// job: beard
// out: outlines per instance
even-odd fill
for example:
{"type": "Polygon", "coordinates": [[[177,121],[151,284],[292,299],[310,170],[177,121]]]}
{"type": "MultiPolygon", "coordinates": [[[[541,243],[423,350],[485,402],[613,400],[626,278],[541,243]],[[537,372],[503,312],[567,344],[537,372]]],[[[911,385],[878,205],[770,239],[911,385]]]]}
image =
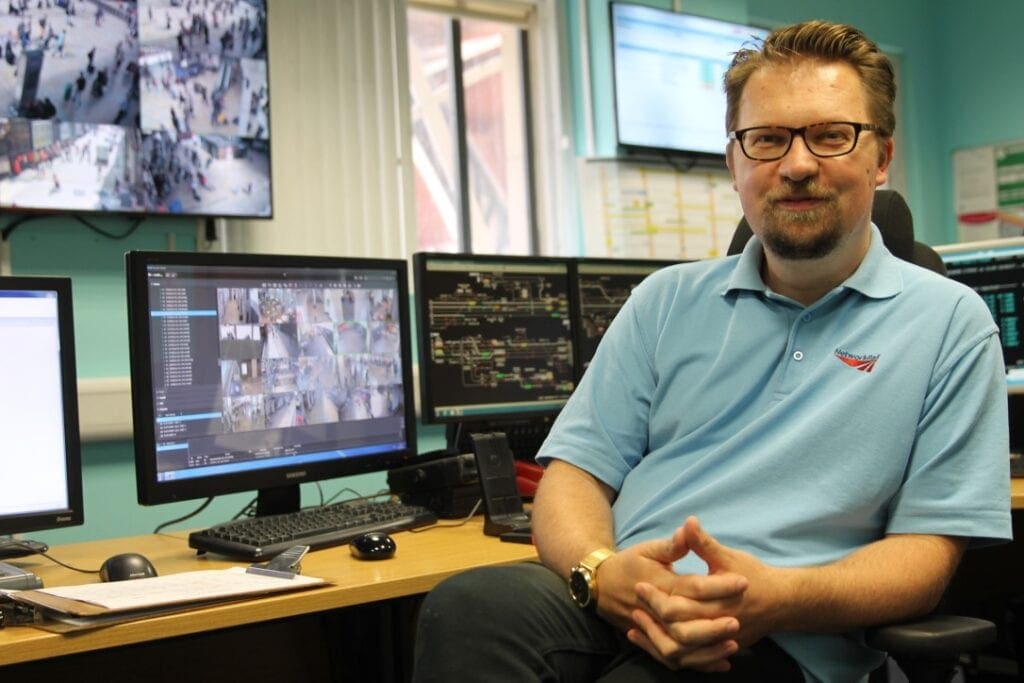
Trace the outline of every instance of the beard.
{"type": "Polygon", "coordinates": [[[791,260],[821,259],[836,249],[848,232],[842,223],[835,196],[813,185],[792,185],[779,192],[772,193],[764,199],[763,222],[759,237],[766,248],[782,259],[791,260]],[[794,193],[814,197],[825,202],[811,210],[796,212],[779,209],[777,201],[794,193]]]}

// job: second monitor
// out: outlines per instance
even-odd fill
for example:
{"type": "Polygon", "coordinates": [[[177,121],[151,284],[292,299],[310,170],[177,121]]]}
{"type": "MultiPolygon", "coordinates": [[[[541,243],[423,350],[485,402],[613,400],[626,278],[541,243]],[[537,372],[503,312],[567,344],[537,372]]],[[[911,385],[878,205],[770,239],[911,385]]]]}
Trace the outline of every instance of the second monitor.
{"type": "Polygon", "coordinates": [[[413,256],[418,306],[421,396],[424,421],[430,423],[557,413],[575,387],[568,259],[556,259],[418,253],[413,256]]]}
{"type": "Polygon", "coordinates": [[[516,458],[533,458],[554,419],[575,388],[606,329],[636,285],[648,275],[674,261],[618,259],[588,259],[418,253],[413,258],[418,317],[422,414],[425,422],[448,424],[448,449],[467,453],[467,432],[505,431],[516,458]]]}
{"type": "Polygon", "coordinates": [[[574,260],[572,284],[573,299],[576,365],[579,378],[589,365],[605,332],[636,286],[652,273],[678,261],[599,258],[583,258],[574,260]]]}

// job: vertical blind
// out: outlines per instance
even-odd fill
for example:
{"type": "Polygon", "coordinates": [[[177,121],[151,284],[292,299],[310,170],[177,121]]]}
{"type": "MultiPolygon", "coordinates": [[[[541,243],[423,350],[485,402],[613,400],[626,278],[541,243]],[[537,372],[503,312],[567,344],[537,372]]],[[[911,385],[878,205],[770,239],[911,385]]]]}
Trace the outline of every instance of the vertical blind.
{"type": "Polygon", "coordinates": [[[233,251],[405,258],[411,249],[414,228],[408,91],[398,84],[406,84],[405,0],[268,0],[271,112],[271,152],[274,217],[270,220],[235,220],[227,223],[228,248],[233,251]]]}
{"type": "Polygon", "coordinates": [[[269,220],[227,220],[225,246],[232,251],[406,258],[417,246],[416,236],[406,21],[407,6],[428,7],[476,17],[512,21],[538,31],[530,55],[536,111],[534,126],[539,220],[543,253],[560,253],[564,247],[561,227],[575,224],[571,187],[574,174],[571,149],[565,136],[570,127],[568,110],[563,103],[564,57],[559,50],[559,0],[268,0],[268,36],[271,106],[271,155],[274,217],[269,220]]]}

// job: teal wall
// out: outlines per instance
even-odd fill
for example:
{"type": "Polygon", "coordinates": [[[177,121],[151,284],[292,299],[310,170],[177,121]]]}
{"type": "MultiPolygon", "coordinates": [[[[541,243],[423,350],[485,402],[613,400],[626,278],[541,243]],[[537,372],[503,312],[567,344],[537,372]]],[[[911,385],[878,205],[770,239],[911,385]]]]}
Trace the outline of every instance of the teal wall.
{"type": "MultiPolygon", "coordinates": [[[[128,349],[123,260],[125,251],[132,249],[163,250],[174,248],[181,250],[196,250],[196,220],[160,217],[146,219],[135,232],[123,239],[112,239],[96,233],[74,219],[46,217],[27,221],[18,226],[9,238],[13,274],[56,275],[71,275],[75,313],[76,358],[79,378],[128,376],[128,349]]],[[[123,235],[133,224],[128,217],[111,218],[85,217],[87,221],[108,234],[123,235]]],[[[9,225],[9,220],[2,220],[0,226],[9,225]]]]}
{"type": "Polygon", "coordinates": [[[947,155],[938,170],[942,176],[942,186],[949,189],[943,202],[949,227],[950,241],[954,241],[955,231],[952,171],[948,155],[953,149],[1024,139],[1024,78],[1019,38],[1015,38],[1024,24],[1024,3],[1019,0],[988,0],[973,3],[945,0],[939,28],[942,41],[941,79],[936,85],[936,99],[940,102],[943,119],[943,145],[947,155]],[[948,84],[956,84],[952,93],[948,84]]]}
{"type": "MultiPolygon", "coordinates": [[[[933,245],[956,241],[951,164],[951,152],[957,148],[1024,138],[1024,80],[1019,73],[1018,31],[1024,23],[1024,3],[1017,0],[983,0],[969,3],[958,0],[861,0],[855,3],[844,0],[683,0],[681,10],[721,19],[770,27],[813,18],[820,18],[851,23],[860,27],[899,62],[902,75],[898,84],[902,112],[897,133],[897,152],[905,170],[908,200],[914,214],[918,238],[933,245]]],[[[589,30],[594,156],[614,155],[614,131],[607,0],[588,0],[586,7],[589,30]]],[[[566,0],[574,103],[584,102],[579,9],[576,0],[566,0]]],[[[578,108],[574,112],[576,153],[587,155],[584,112],[578,108]]],[[[640,3],[669,10],[675,6],[670,0],[633,0],[640,3]]]]}
{"type": "MultiPolygon", "coordinates": [[[[682,3],[683,10],[734,21],[749,21],[767,26],[815,17],[851,22],[861,27],[902,63],[900,94],[903,110],[898,142],[906,171],[909,199],[917,221],[919,238],[934,244],[955,241],[950,156],[955,148],[1024,138],[1024,81],[1019,72],[1018,31],[1024,24],[1024,3],[1017,0],[980,0],[968,3],[957,0],[861,0],[855,3],[837,0],[687,0],[682,3]]],[[[11,236],[12,263],[15,274],[62,274],[73,276],[79,377],[126,376],[128,371],[122,256],[126,249],[195,249],[195,220],[159,217],[147,219],[137,232],[123,241],[98,236],[70,218],[48,218],[24,223],[11,236]]],[[[147,533],[162,522],[184,514],[197,505],[193,502],[147,508],[136,505],[131,443],[111,442],[84,445],[86,525],[72,529],[32,534],[36,538],[55,543],[147,533]]],[[[614,153],[607,0],[589,0],[587,7],[594,77],[592,93],[598,156],[614,153]]],[[[567,16],[572,102],[584,102],[577,0],[562,0],[567,16]]],[[[221,497],[200,516],[178,526],[185,528],[209,525],[233,516],[248,500],[249,494],[221,497]]],[[[369,494],[385,486],[382,474],[325,483],[328,497],[347,486],[369,494]]],[[[443,438],[439,429],[420,429],[420,451],[439,447],[443,438]]],[[[576,154],[586,156],[582,109],[574,108],[576,154]]],[[[110,218],[94,221],[104,230],[120,235],[129,225],[128,219],[110,218]]],[[[317,491],[309,484],[304,490],[304,504],[317,501],[317,491]]],[[[671,9],[671,0],[649,0],[645,4],[671,9]]],[[[12,219],[1,216],[0,229],[12,219]]]]}
{"type": "MultiPolygon", "coordinates": [[[[71,275],[73,289],[77,369],[79,378],[123,377],[129,374],[126,299],[123,265],[124,251],[136,249],[159,250],[196,250],[197,222],[193,219],[162,217],[148,218],[125,239],[113,239],[98,234],[71,217],[33,218],[19,225],[10,235],[11,262],[14,275],[71,275]]],[[[199,506],[201,500],[149,507],[137,504],[132,443],[128,441],[83,443],[85,525],[58,530],[34,532],[26,535],[52,544],[65,543],[148,533],[162,523],[185,515],[199,506]]],[[[198,516],[167,530],[205,527],[232,518],[253,496],[249,493],[219,497],[198,516]]],[[[340,494],[338,499],[375,493],[387,487],[385,475],[378,473],[321,483],[325,498],[340,494]]],[[[87,221],[110,235],[123,235],[133,225],[129,217],[99,218],[86,216],[87,221]]],[[[422,427],[419,431],[420,452],[443,447],[443,427],[422,427]]],[[[303,485],[303,504],[315,504],[321,495],[315,484],[303,485]]],[[[12,223],[14,216],[0,216],[0,230],[12,223]]]]}

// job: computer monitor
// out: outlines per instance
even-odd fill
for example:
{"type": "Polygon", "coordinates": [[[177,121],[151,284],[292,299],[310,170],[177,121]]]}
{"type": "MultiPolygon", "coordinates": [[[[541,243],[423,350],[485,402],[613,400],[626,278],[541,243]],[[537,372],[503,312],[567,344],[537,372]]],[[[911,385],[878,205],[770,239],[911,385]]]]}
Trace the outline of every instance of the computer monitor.
{"type": "Polygon", "coordinates": [[[389,469],[409,462],[416,454],[406,261],[381,259],[183,252],[129,252],[126,257],[135,456],[139,502],[148,505],[250,490],[258,491],[257,515],[287,513],[300,507],[299,483],[389,469]]]}
{"type": "Polygon", "coordinates": [[[751,25],[734,23],[627,2],[611,2],[610,7],[611,49],[617,141],[625,152],[649,150],[700,158],[723,160],[727,141],[725,130],[726,100],[721,81],[736,51],[744,47],[751,47],[768,35],[768,31],[751,25]]]}
{"type": "Polygon", "coordinates": [[[426,423],[447,423],[514,418],[552,416],[564,405],[575,385],[570,304],[570,260],[556,258],[420,253],[413,254],[420,355],[419,371],[422,416],[426,423]]]}
{"type": "MultiPolygon", "coordinates": [[[[36,277],[0,277],[0,445],[0,470],[4,483],[0,504],[0,534],[8,535],[80,525],[84,522],[80,443],[71,290],[71,282],[68,278],[36,277]]],[[[22,554],[15,548],[6,555],[22,554]]]]}
{"type": "Polygon", "coordinates": [[[571,279],[574,317],[576,367],[580,378],[588,366],[607,328],[635,287],[652,273],[665,267],[682,261],[597,258],[584,258],[575,260],[571,279]]]}
{"type": "Polygon", "coordinates": [[[1008,388],[1024,391],[1024,347],[1020,336],[1024,330],[1024,237],[1001,240],[945,245],[936,247],[946,267],[948,276],[973,288],[986,302],[998,326],[1007,374],[1008,388]]]}

